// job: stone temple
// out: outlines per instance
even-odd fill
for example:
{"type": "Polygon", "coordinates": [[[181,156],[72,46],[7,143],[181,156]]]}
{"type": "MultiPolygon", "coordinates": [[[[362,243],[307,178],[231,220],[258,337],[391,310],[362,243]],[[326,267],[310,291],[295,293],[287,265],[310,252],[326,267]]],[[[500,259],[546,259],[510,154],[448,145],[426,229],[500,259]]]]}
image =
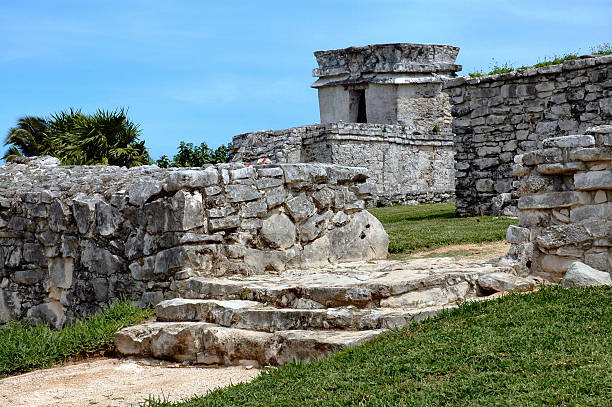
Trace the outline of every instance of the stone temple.
{"type": "Polygon", "coordinates": [[[397,43],[314,52],[319,67],[313,70],[313,76],[318,78],[312,85],[318,92],[321,124],[310,125],[275,131],[259,131],[234,136],[232,162],[254,162],[264,157],[278,163],[320,162],[369,168],[375,188],[376,203],[380,205],[414,202],[431,202],[447,200],[454,196],[454,181],[452,123],[450,99],[442,90],[444,81],[454,77],[462,67],[454,63],[460,48],[446,45],[397,43]]]}

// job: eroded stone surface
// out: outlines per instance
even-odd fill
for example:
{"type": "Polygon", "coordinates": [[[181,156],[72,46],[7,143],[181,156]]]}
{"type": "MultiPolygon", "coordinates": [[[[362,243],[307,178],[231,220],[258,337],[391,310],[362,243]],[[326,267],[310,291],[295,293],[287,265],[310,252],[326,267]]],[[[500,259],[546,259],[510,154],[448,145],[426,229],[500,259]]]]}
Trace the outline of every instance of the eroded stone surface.
{"type": "Polygon", "coordinates": [[[249,276],[195,277],[174,283],[174,294],[180,297],[162,302],[155,307],[158,321],[124,329],[117,334],[116,345],[120,353],[150,355],[161,358],[203,364],[231,364],[250,363],[258,365],[289,363],[296,358],[306,361],[323,357],[331,352],[357,345],[389,329],[399,328],[434,315],[446,308],[481,298],[483,277],[504,283],[503,290],[525,291],[534,285],[524,286],[527,280],[505,275],[510,269],[483,262],[445,258],[428,258],[405,261],[385,261],[351,262],[310,269],[297,269],[249,276]]]}

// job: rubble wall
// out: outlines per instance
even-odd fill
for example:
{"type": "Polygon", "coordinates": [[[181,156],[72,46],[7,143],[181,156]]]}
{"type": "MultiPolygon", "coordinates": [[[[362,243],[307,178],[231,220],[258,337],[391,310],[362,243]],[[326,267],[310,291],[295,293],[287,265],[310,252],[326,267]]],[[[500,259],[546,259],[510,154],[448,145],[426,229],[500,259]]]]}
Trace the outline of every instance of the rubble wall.
{"type": "Polygon", "coordinates": [[[609,123],[612,119],[612,55],[565,61],[561,64],[521,70],[504,74],[473,78],[460,77],[446,81],[445,88],[451,98],[456,155],[456,199],[458,216],[470,216],[488,214],[499,214],[504,206],[515,205],[517,196],[513,185],[512,165],[514,156],[542,147],[542,141],[549,137],[583,133],[588,127],[609,123]]]}
{"type": "Polygon", "coordinates": [[[555,282],[560,281],[571,264],[578,260],[598,270],[612,273],[612,125],[592,127],[583,135],[574,135],[545,139],[542,144],[543,148],[515,157],[514,174],[519,178],[517,190],[520,197],[518,203],[520,227],[510,226],[507,233],[507,239],[512,244],[508,258],[519,273],[538,275],[555,282]]]}
{"type": "Polygon", "coordinates": [[[254,274],[266,271],[322,265],[340,261],[385,258],[389,239],[379,221],[363,209],[371,198],[372,186],[367,182],[367,169],[320,164],[243,165],[239,164],[221,164],[205,168],[169,169],[147,166],[129,169],[109,166],[59,166],[57,159],[42,157],[23,159],[0,167],[0,320],[38,317],[58,327],[72,318],[87,314],[122,296],[145,304],[173,297],[175,282],[195,276],[221,276],[231,274],[254,274]]]}
{"type": "Polygon", "coordinates": [[[338,122],[276,131],[248,133],[234,137],[232,161],[254,162],[264,156],[275,162],[318,162],[367,168],[371,175],[369,182],[373,183],[375,199],[371,201],[372,205],[385,205],[449,201],[454,198],[453,136],[446,132],[431,132],[427,134],[412,131],[403,125],[393,125],[338,122]]]}

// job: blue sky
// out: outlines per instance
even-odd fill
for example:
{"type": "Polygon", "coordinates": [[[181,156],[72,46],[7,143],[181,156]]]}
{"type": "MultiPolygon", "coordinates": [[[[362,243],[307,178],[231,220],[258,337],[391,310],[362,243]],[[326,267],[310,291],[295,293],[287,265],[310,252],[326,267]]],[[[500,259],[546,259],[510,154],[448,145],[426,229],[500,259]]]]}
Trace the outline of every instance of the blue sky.
{"type": "Polygon", "coordinates": [[[199,143],[203,141],[214,147],[230,141],[233,135],[253,130],[278,129],[317,122],[319,118],[316,91],[311,88],[311,69],[317,66],[312,51],[378,43],[403,42],[452,44],[461,47],[457,63],[462,64],[465,72],[488,68],[494,63],[533,64],[543,57],[577,51],[588,53],[590,46],[612,41],[612,1],[549,1],[533,0],[496,1],[376,0],[242,1],[74,0],[16,1],[2,0],[0,4],[0,133],[4,133],[23,115],[46,115],[72,106],[90,113],[99,108],[127,107],[132,120],[140,124],[143,137],[153,157],[174,154],[180,141],[199,143]]]}

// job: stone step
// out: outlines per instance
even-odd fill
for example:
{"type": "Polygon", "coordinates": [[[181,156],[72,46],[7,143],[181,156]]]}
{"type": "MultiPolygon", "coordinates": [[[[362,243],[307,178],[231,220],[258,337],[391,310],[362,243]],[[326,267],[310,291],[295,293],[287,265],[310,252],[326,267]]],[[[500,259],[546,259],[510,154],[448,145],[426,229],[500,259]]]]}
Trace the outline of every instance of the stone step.
{"type": "Polygon", "coordinates": [[[197,321],[213,323],[225,327],[271,332],[286,330],[326,330],[335,329],[356,330],[389,329],[399,328],[407,325],[412,322],[419,321],[434,315],[441,311],[446,304],[419,309],[389,308],[372,308],[360,309],[352,306],[339,308],[306,309],[265,307],[261,302],[238,300],[225,300],[187,299],[177,298],[159,303],[156,307],[157,320],[167,322],[178,322],[197,321]]]}
{"type": "Polygon", "coordinates": [[[280,365],[297,360],[308,361],[325,357],[333,352],[356,346],[381,334],[384,330],[345,331],[337,330],[285,330],[272,333],[224,327],[205,322],[149,322],[120,330],[115,337],[115,345],[118,352],[125,356],[151,356],[162,359],[203,364],[221,364],[225,365],[252,364],[256,366],[280,365]]]}
{"type": "Polygon", "coordinates": [[[352,263],[313,270],[290,270],[279,274],[229,277],[217,278],[197,277],[175,282],[174,288],[180,297],[198,299],[245,300],[256,301],[271,306],[287,308],[313,308],[336,307],[351,305],[362,307],[394,307],[412,308],[442,305],[478,296],[478,277],[490,273],[504,271],[506,269],[486,264],[445,264],[442,259],[424,261],[420,259],[407,262],[389,262],[352,263]]]}

